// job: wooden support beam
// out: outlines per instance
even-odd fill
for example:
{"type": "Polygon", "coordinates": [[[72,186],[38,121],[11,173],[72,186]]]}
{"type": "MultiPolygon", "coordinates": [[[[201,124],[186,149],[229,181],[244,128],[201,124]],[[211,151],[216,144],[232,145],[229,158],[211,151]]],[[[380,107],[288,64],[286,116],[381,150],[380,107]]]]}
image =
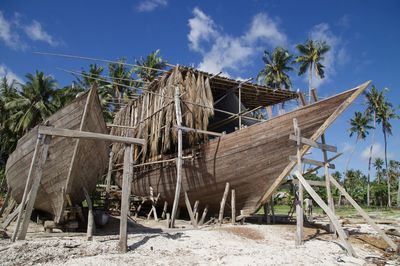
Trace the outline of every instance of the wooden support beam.
{"type": "Polygon", "coordinates": [[[229,183],[226,183],[225,189],[224,192],[220,205],[219,215],[218,222],[221,225],[223,221],[224,210],[227,197],[229,193],[229,187],[230,187],[229,183]]]}
{"type": "Polygon", "coordinates": [[[113,166],[113,161],[112,163],[113,155],[113,151],[110,151],[109,156],[108,168],[106,180],[106,193],[110,193],[111,181],[113,166]]]}
{"type": "MultiPolygon", "coordinates": [[[[301,183],[299,183],[298,186],[296,196],[296,200],[297,200],[295,204],[296,208],[296,229],[295,244],[298,246],[303,244],[303,239],[304,233],[303,224],[304,222],[303,217],[304,213],[303,208],[303,187],[301,183]]],[[[302,168],[301,151],[300,153],[301,141],[301,131],[298,125],[298,121],[295,117],[293,120],[294,131],[296,136],[296,141],[297,151],[296,156],[297,168],[300,172],[302,168]]]]}
{"type": "MultiPolygon", "coordinates": [[[[29,195],[27,199],[26,207],[21,227],[21,231],[18,236],[18,240],[24,240],[26,236],[29,224],[37,194],[39,189],[43,171],[44,165],[47,159],[48,153],[49,145],[51,141],[51,136],[44,136],[43,143],[39,149],[37,160],[37,165],[35,165],[33,171],[32,184],[29,195]]],[[[14,233],[18,234],[18,227],[16,227],[14,233]]],[[[22,206],[22,211],[24,209],[22,206]]],[[[12,240],[15,241],[15,239],[12,240]]]]}
{"type": "Polygon", "coordinates": [[[133,170],[132,166],[133,162],[132,147],[131,145],[125,145],[124,158],[123,182],[122,187],[121,207],[120,224],[120,232],[119,237],[118,250],[125,253],[128,251],[127,240],[127,230],[128,214],[130,206],[131,182],[132,184],[133,170]]]}
{"type": "Polygon", "coordinates": [[[206,205],[203,211],[202,216],[200,220],[198,225],[200,226],[203,225],[208,211],[208,205],[206,205]]]}
{"type": "Polygon", "coordinates": [[[160,194],[159,192],[156,198],[154,198],[154,192],[152,187],[150,187],[150,196],[151,204],[152,206],[150,211],[147,217],[147,219],[148,221],[153,213],[155,221],[159,221],[158,220],[156,209],[155,207],[160,196],[160,194]]]}
{"type": "Polygon", "coordinates": [[[19,204],[17,207],[12,213],[8,215],[1,225],[2,229],[4,229],[4,231],[15,218],[16,218],[20,211],[22,204],[19,204]]]}
{"type": "Polygon", "coordinates": [[[231,221],[233,225],[236,223],[236,204],[235,189],[232,189],[231,192],[231,221]]]}
{"type": "MultiPolygon", "coordinates": [[[[183,151],[182,150],[182,129],[178,128],[178,155],[176,163],[176,166],[177,180],[175,193],[173,205],[171,217],[171,226],[173,229],[175,222],[178,207],[181,188],[182,182],[182,155],[183,151]]],[[[175,89],[175,109],[177,126],[180,127],[182,122],[182,118],[179,93],[179,89],[178,85],[175,89]]]]}
{"type": "Polygon", "coordinates": [[[198,134],[203,134],[215,136],[220,137],[224,135],[224,134],[216,132],[209,131],[205,130],[196,129],[183,126],[174,126],[174,128],[183,130],[184,131],[190,132],[194,132],[198,134]]]}
{"type": "MultiPolygon", "coordinates": [[[[303,138],[302,136],[301,141],[302,143],[312,147],[320,149],[324,151],[337,152],[337,147],[330,145],[325,144],[323,143],[319,143],[315,141],[309,140],[311,139],[303,138]]],[[[297,140],[296,136],[291,134],[289,137],[290,141],[291,140],[297,141],[297,140]]]]}
{"type": "Polygon", "coordinates": [[[199,200],[196,200],[193,208],[193,212],[196,222],[197,224],[198,222],[198,212],[199,200]]]}
{"type": "Polygon", "coordinates": [[[300,92],[298,93],[300,102],[303,107],[307,105],[307,103],[305,99],[304,93],[300,92]]]}
{"type": "Polygon", "coordinates": [[[273,117],[272,107],[270,106],[268,106],[264,109],[266,109],[268,115],[268,119],[272,119],[273,117]]]}
{"type": "MultiPolygon", "coordinates": [[[[310,186],[326,187],[324,186],[326,186],[325,181],[307,180],[309,179],[306,180],[310,186]]],[[[298,183],[299,185],[299,181],[296,179],[292,180],[293,183],[297,185],[298,183]]]]}
{"type": "MultiPolygon", "coordinates": [[[[322,167],[324,167],[325,163],[320,161],[314,160],[313,159],[301,158],[301,161],[306,164],[310,164],[322,167]]],[[[295,156],[289,156],[289,160],[292,161],[297,161],[297,157],[295,156]]],[[[332,169],[335,169],[335,165],[333,164],[329,164],[328,162],[328,167],[332,169]]]]}
{"type": "Polygon", "coordinates": [[[165,219],[167,211],[168,203],[167,201],[164,201],[163,211],[161,217],[163,219],[165,219]]]}
{"type": "MultiPolygon", "coordinates": [[[[322,166],[319,166],[315,167],[306,171],[307,172],[303,173],[303,176],[305,176],[314,172],[320,169],[321,167],[322,169],[322,166]]],[[[337,154],[331,158],[330,157],[327,161],[328,163],[331,162],[336,159],[340,156],[344,154],[343,153],[339,153],[337,154]]]]}
{"type": "Polygon", "coordinates": [[[184,193],[185,198],[185,202],[190,218],[192,224],[194,228],[197,228],[198,227],[194,215],[191,205],[189,198],[186,191],[184,193]]]}
{"type": "Polygon", "coordinates": [[[298,170],[295,170],[294,173],[295,175],[304,187],[306,190],[314,200],[325,212],[334,225],[335,229],[338,233],[339,236],[343,243],[343,244],[347,251],[350,256],[356,257],[356,254],[350,243],[347,240],[347,236],[340,224],[338,220],[332,211],[318,195],[307,182],[298,170]]]}
{"type": "Polygon", "coordinates": [[[93,205],[88,192],[85,187],[82,187],[85,197],[88,206],[88,210],[87,227],[87,239],[88,241],[92,241],[93,239],[94,223],[93,210],[93,205]]]}
{"type": "Polygon", "coordinates": [[[344,195],[349,202],[366,221],[388,244],[394,251],[398,251],[399,245],[395,244],[393,240],[388,237],[368,215],[358,204],[337,181],[330,175],[329,176],[330,182],[344,195]]]}
{"type": "Polygon", "coordinates": [[[90,139],[105,141],[116,142],[128,144],[145,145],[145,140],[136,138],[110,135],[98,133],[83,131],[74,130],[66,129],[51,127],[43,126],[39,126],[38,130],[39,134],[54,136],[63,137],[75,138],[90,139]]]}

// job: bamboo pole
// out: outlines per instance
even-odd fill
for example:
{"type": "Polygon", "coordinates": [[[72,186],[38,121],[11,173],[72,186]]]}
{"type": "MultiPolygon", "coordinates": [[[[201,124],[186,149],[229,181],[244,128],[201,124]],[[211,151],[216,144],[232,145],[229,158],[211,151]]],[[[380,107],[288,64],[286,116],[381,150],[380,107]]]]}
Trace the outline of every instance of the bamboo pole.
{"type": "MultiPolygon", "coordinates": [[[[171,224],[171,228],[173,228],[175,224],[176,215],[178,206],[182,182],[182,176],[181,172],[182,164],[182,129],[178,129],[178,156],[176,162],[177,181],[176,186],[175,194],[172,211],[171,224]]],[[[175,89],[175,104],[176,118],[177,126],[181,127],[182,119],[179,94],[179,88],[178,85],[175,89]]]]}
{"type": "Polygon", "coordinates": [[[227,197],[229,193],[229,187],[230,187],[229,183],[226,183],[225,189],[224,192],[220,205],[219,216],[218,221],[220,225],[222,224],[224,212],[225,205],[227,197]]]}

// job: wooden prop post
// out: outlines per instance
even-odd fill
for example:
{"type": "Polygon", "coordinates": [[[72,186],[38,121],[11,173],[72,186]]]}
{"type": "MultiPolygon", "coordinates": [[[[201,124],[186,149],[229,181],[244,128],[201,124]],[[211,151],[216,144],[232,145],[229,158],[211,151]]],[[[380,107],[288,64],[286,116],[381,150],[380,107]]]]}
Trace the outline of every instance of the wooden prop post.
{"type": "Polygon", "coordinates": [[[164,202],[163,211],[161,217],[163,219],[165,219],[167,211],[168,206],[168,202],[166,201],[164,202]]]}
{"type": "Polygon", "coordinates": [[[171,227],[173,228],[175,224],[176,215],[178,206],[182,182],[182,173],[181,175],[182,167],[182,130],[181,128],[182,118],[179,93],[179,89],[178,85],[175,89],[175,102],[176,120],[178,128],[178,156],[176,162],[176,169],[177,177],[175,194],[172,211],[171,218],[171,227]]]}
{"type": "MultiPolygon", "coordinates": [[[[304,224],[303,217],[303,187],[301,183],[299,183],[298,186],[297,194],[296,211],[296,237],[295,241],[296,245],[302,245],[303,243],[303,237],[304,233],[303,230],[303,222],[304,224]]],[[[300,173],[301,172],[302,164],[301,151],[300,153],[301,143],[301,132],[296,118],[294,118],[293,121],[297,147],[297,169],[300,173]]]]}
{"type": "Polygon", "coordinates": [[[133,174],[133,170],[132,166],[133,162],[132,146],[126,144],[125,147],[124,157],[123,176],[122,193],[121,204],[120,227],[120,231],[118,249],[121,252],[127,252],[128,249],[127,244],[127,229],[128,215],[130,204],[131,185],[132,181],[133,174]]]}
{"type": "Polygon", "coordinates": [[[203,225],[208,211],[208,205],[206,205],[203,211],[202,216],[200,220],[198,225],[200,226],[203,225]]]}
{"type": "Polygon", "coordinates": [[[353,206],[357,211],[367,222],[389,245],[394,251],[398,251],[398,245],[394,243],[392,239],[391,239],[385,234],[383,230],[380,229],[377,225],[368,215],[347,192],[330,174],[329,176],[330,181],[338,189],[353,206]]]}
{"type": "Polygon", "coordinates": [[[193,208],[193,212],[196,222],[197,224],[198,222],[198,212],[199,200],[196,200],[193,208]]]}
{"type": "Polygon", "coordinates": [[[350,243],[347,240],[347,236],[340,224],[334,213],[331,210],[312,188],[307,182],[300,172],[301,171],[295,170],[294,173],[300,182],[304,187],[306,190],[315,201],[325,212],[334,225],[335,229],[338,233],[340,239],[342,240],[343,244],[347,251],[350,256],[356,257],[356,254],[350,243]]]}
{"type": "MultiPolygon", "coordinates": [[[[334,204],[332,195],[331,191],[329,173],[329,165],[327,151],[337,152],[337,149],[330,150],[326,148],[325,134],[321,134],[321,142],[323,146],[322,148],[324,163],[325,184],[327,193],[327,197],[328,205],[332,212],[335,213],[334,204]]],[[[312,89],[312,95],[314,102],[318,102],[318,98],[317,93],[315,89],[312,89]]],[[[334,232],[334,226],[331,221],[329,226],[329,230],[330,232],[334,232]]]]}
{"type": "Polygon", "coordinates": [[[184,193],[185,198],[185,202],[190,218],[192,224],[194,228],[198,228],[197,223],[195,219],[194,213],[193,213],[190,201],[186,191],[184,193]]]}
{"type": "Polygon", "coordinates": [[[109,159],[107,175],[106,180],[106,193],[108,194],[110,191],[111,181],[113,164],[112,161],[113,157],[113,153],[111,150],[109,154],[109,159]]]}
{"type": "Polygon", "coordinates": [[[25,189],[21,203],[24,203],[26,200],[26,210],[25,208],[25,204],[21,204],[21,208],[19,211],[17,222],[14,232],[12,236],[12,241],[14,242],[18,236],[19,240],[24,240],[28,229],[30,219],[33,209],[42,176],[43,167],[47,159],[49,145],[51,140],[51,136],[44,136],[39,133],[35,148],[32,160],[25,189]],[[21,227],[21,232],[18,234],[20,223],[23,215],[24,216],[21,227]],[[32,183],[31,187],[29,188],[31,181],[32,183]],[[26,197],[28,194],[29,193],[29,197],[26,197]],[[43,139],[43,145],[41,143],[43,139]]]}
{"type": "Polygon", "coordinates": [[[236,204],[235,195],[235,189],[232,189],[231,192],[231,216],[232,224],[234,225],[236,222],[236,206],[235,202],[236,204]]]}
{"type": "Polygon", "coordinates": [[[157,212],[155,207],[160,196],[160,194],[159,192],[156,198],[154,198],[154,191],[152,187],[150,187],[150,199],[152,207],[151,208],[150,212],[148,213],[147,220],[149,220],[151,216],[151,214],[153,214],[155,222],[156,221],[157,223],[158,219],[157,212]]]}
{"type": "Polygon", "coordinates": [[[88,206],[88,210],[87,227],[87,239],[88,241],[92,241],[93,239],[94,223],[93,210],[93,205],[88,192],[87,191],[85,187],[82,187],[85,197],[88,206]]]}
{"type": "Polygon", "coordinates": [[[225,189],[224,192],[220,205],[219,215],[218,222],[221,225],[223,221],[224,210],[227,197],[229,193],[229,187],[230,187],[229,183],[226,183],[225,189]]]}
{"type": "Polygon", "coordinates": [[[0,217],[1,217],[4,211],[8,205],[9,199],[10,201],[11,193],[11,188],[8,188],[3,204],[2,208],[0,210],[0,217]]]}

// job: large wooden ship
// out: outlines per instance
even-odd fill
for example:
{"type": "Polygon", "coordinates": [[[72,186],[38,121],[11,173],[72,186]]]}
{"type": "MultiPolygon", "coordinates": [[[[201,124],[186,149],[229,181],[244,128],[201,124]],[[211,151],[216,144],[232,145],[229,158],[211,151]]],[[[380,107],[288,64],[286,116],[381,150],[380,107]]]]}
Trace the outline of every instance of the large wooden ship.
{"type": "MultiPolygon", "coordinates": [[[[199,141],[199,145],[189,145],[190,138],[189,133],[184,136],[184,157],[189,158],[184,160],[182,172],[182,190],[187,192],[191,200],[199,200],[203,206],[207,204],[210,212],[218,212],[222,195],[227,181],[236,191],[236,209],[244,214],[254,213],[276,191],[283,180],[290,172],[294,165],[289,159],[290,155],[296,155],[296,147],[294,142],[289,140],[289,135],[294,133],[293,118],[297,119],[302,136],[316,141],[334,121],[368,86],[369,82],[363,84],[355,88],[325,99],[304,106],[300,106],[292,111],[272,117],[265,121],[256,122],[249,116],[229,116],[230,112],[240,113],[243,108],[251,109],[261,105],[265,106],[277,104],[297,98],[296,92],[273,90],[265,87],[247,84],[232,83],[232,80],[218,77],[209,82],[214,99],[220,99],[225,97],[226,102],[224,106],[225,118],[214,115],[205,129],[222,132],[227,131],[222,136],[204,141],[199,141]],[[238,125],[239,118],[245,126],[239,129],[234,127],[238,125]],[[241,92],[236,91],[239,84],[241,92]],[[227,121],[223,127],[221,121],[227,121]],[[242,106],[239,110],[238,103],[242,106]]],[[[153,139],[162,139],[156,145],[152,144],[145,151],[135,152],[135,159],[137,163],[133,176],[132,193],[141,196],[148,196],[150,187],[154,188],[154,193],[160,193],[160,203],[167,201],[172,206],[177,182],[176,165],[174,160],[168,160],[177,156],[173,144],[166,154],[152,155],[145,158],[142,153],[147,152],[153,147],[160,147],[164,145],[161,141],[165,141],[165,134],[153,139]]],[[[121,123],[122,120],[129,121],[132,127],[132,120],[139,121],[134,128],[142,127],[140,131],[135,131],[136,136],[151,139],[154,134],[155,121],[161,121],[168,126],[168,121],[161,115],[168,117],[168,113],[156,116],[161,108],[153,108],[154,112],[149,111],[144,103],[151,103],[153,99],[159,99],[154,93],[161,90],[153,90],[153,95],[149,93],[141,98],[131,105],[115,123],[121,123]],[[134,114],[135,118],[128,119],[129,113],[134,114]],[[148,124],[148,128],[140,123],[144,121],[148,124]],[[135,119],[139,116],[146,119],[135,119]],[[145,113],[144,117],[139,115],[145,113]]],[[[123,146],[113,147],[116,163],[121,162],[123,146]]],[[[186,95],[191,93],[187,87],[181,86],[181,95],[186,95]]],[[[117,184],[122,185],[122,172],[116,174],[117,184]]],[[[184,206],[184,198],[181,192],[180,201],[180,206],[184,206]]],[[[183,100],[182,106],[189,105],[190,101],[183,100]]],[[[167,88],[170,83],[164,81],[166,85],[156,85],[167,88]]],[[[215,108],[221,101],[213,100],[215,108]]],[[[188,108],[183,110],[184,114],[193,110],[188,108]]],[[[183,125],[191,122],[184,118],[183,125]]],[[[199,79],[202,73],[195,72],[199,79]]],[[[192,74],[182,73],[186,77],[192,74]]],[[[187,83],[184,77],[182,83],[187,83]]]]}
{"type": "MultiPolygon", "coordinates": [[[[52,139],[49,147],[47,160],[44,166],[40,187],[35,202],[34,208],[51,214],[56,222],[61,222],[63,218],[63,212],[67,206],[74,206],[81,203],[84,198],[83,188],[90,192],[94,189],[97,182],[103,173],[108,160],[107,143],[93,140],[80,140],[69,138],[56,137],[52,139]]],[[[78,97],[74,101],[51,116],[46,121],[46,125],[60,128],[94,132],[103,133],[108,133],[97,91],[94,87],[78,97]]],[[[12,192],[12,197],[19,203],[21,202],[38,134],[38,127],[35,127],[22,137],[18,142],[16,149],[9,157],[6,167],[6,176],[8,185],[12,192]]]]}

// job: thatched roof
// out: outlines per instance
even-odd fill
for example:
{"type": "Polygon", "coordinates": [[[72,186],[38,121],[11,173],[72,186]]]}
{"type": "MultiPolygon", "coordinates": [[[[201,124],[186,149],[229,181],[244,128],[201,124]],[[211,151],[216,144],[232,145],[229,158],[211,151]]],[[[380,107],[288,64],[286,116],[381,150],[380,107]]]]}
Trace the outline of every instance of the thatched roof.
{"type": "MultiPolygon", "coordinates": [[[[298,94],[294,91],[286,90],[277,90],[249,82],[246,82],[241,84],[241,101],[247,108],[252,109],[261,106],[268,106],[284,102],[289,100],[298,98],[298,94]]],[[[210,78],[210,84],[214,100],[217,100],[225,94],[230,90],[233,90],[238,97],[238,86],[242,81],[229,78],[221,76],[214,76],[213,74],[202,71],[184,66],[178,66],[183,74],[189,70],[203,75],[210,78]]],[[[169,70],[172,71],[173,69],[169,70]]]]}

